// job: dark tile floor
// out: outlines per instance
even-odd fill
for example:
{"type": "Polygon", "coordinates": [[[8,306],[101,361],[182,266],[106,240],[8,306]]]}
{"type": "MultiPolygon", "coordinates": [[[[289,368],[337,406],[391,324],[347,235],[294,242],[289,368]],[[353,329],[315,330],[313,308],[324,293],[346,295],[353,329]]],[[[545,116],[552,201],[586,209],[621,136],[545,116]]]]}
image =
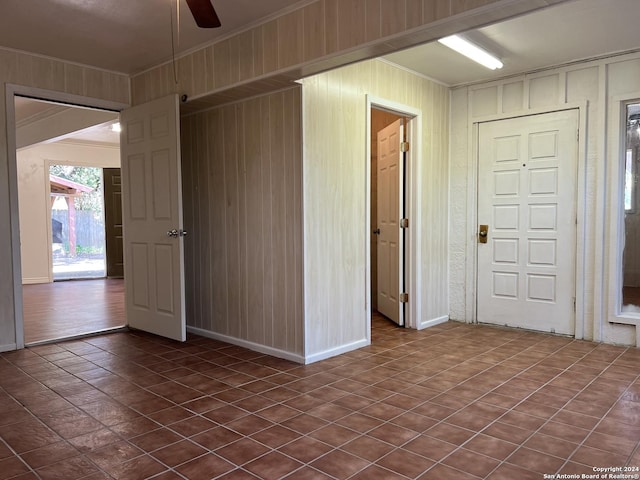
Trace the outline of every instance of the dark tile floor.
{"type": "Polygon", "coordinates": [[[545,474],[594,474],[594,467],[640,467],[640,351],[546,335],[451,322],[419,332],[397,328],[377,317],[372,324],[374,345],[305,367],[195,335],[182,344],[139,333],[119,333],[36,347],[0,355],[0,479],[213,479],[422,479],[427,480],[542,479],[545,474]]]}

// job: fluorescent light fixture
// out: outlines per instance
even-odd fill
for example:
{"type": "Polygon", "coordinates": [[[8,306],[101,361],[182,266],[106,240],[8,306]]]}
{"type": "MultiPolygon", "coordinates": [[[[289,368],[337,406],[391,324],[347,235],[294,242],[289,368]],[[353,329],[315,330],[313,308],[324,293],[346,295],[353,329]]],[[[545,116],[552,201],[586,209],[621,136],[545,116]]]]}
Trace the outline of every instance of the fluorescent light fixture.
{"type": "Polygon", "coordinates": [[[111,125],[111,129],[112,131],[117,133],[121,132],[121,126],[119,122],[117,122],[111,125]]]}
{"type": "Polygon", "coordinates": [[[438,40],[439,42],[476,62],[492,70],[503,68],[503,63],[497,58],[486,51],[457,35],[452,35],[438,40]]]}

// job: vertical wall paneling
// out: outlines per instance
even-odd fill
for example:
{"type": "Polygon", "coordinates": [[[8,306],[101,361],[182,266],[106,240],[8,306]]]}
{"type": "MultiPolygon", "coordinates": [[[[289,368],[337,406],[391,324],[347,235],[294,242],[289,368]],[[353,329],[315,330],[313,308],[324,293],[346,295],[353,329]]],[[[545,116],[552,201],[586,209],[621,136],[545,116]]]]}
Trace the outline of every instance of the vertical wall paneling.
{"type": "MultiPolygon", "coordinates": [[[[262,194],[260,209],[263,228],[261,234],[264,252],[273,252],[274,245],[270,227],[273,223],[273,210],[271,193],[272,189],[272,152],[271,148],[272,142],[270,129],[263,128],[260,135],[261,149],[264,153],[262,164],[261,190],[262,194]]],[[[262,286],[263,308],[260,328],[264,341],[270,345],[274,345],[274,326],[271,320],[274,313],[274,292],[277,291],[274,276],[274,259],[272,255],[268,254],[263,257],[263,282],[262,286]]],[[[280,119],[270,110],[270,97],[261,97],[260,102],[260,116],[259,120],[261,125],[272,125],[280,119]]]]}
{"type": "MultiPolygon", "coordinates": [[[[317,0],[300,5],[297,9],[284,12],[278,17],[188,54],[179,62],[194,66],[193,78],[182,78],[178,90],[192,98],[213,96],[218,104],[230,100],[223,95],[225,89],[255,81],[253,94],[265,93],[281,86],[290,80],[391,52],[399,45],[406,47],[434,40],[442,36],[496,22],[568,0],[547,0],[541,2],[482,0],[317,0]],[[212,50],[216,61],[208,66],[212,50]],[[269,75],[278,80],[271,83],[269,75]]],[[[162,65],[134,76],[133,100],[135,104],[161,97],[173,91],[173,85],[166,82],[166,68],[162,65]]],[[[236,91],[234,99],[241,98],[236,91]]]]}
{"type": "Polygon", "coordinates": [[[303,45],[303,59],[307,61],[324,56],[325,52],[324,23],[324,2],[316,2],[306,6],[303,11],[304,21],[302,41],[303,45]]]}
{"type": "Polygon", "coordinates": [[[303,329],[301,276],[302,222],[300,200],[301,167],[300,130],[300,87],[291,89],[185,117],[182,127],[190,132],[184,134],[183,155],[188,156],[184,180],[185,204],[193,208],[190,226],[185,215],[185,230],[194,230],[186,251],[188,270],[186,292],[200,304],[187,321],[192,331],[260,349],[273,354],[302,361],[303,329]]]}
{"type": "Polygon", "coordinates": [[[393,35],[406,30],[406,0],[386,0],[381,2],[382,9],[381,18],[381,31],[382,37],[393,35]]]}
{"type": "Polygon", "coordinates": [[[366,22],[358,21],[361,19],[366,19],[368,13],[366,8],[367,4],[360,0],[340,0],[338,20],[337,29],[338,27],[338,50],[345,50],[365,42],[366,36],[366,22]]]}
{"type": "Polygon", "coordinates": [[[366,278],[366,244],[370,239],[366,226],[369,213],[366,209],[366,146],[362,139],[366,138],[366,96],[370,95],[422,111],[422,131],[415,133],[421,140],[419,177],[415,181],[422,189],[417,203],[421,204],[420,224],[429,226],[429,233],[418,247],[422,260],[417,267],[422,280],[422,318],[415,319],[417,326],[434,319],[448,318],[448,300],[439,284],[447,284],[448,192],[448,129],[441,126],[448,124],[449,89],[380,61],[367,61],[308,78],[303,81],[304,148],[303,159],[304,246],[305,336],[307,359],[318,359],[354,348],[366,341],[366,278]]]}
{"type": "Polygon", "coordinates": [[[279,61],[278,34],[278,24],[277,20],[270,21],[272,22],[267,23],[262,26],[263,50],[262,64],[263,64],[263,73],[270,73],[275,71],[278,69],[279,61]]]}
{"type": "Polygon", "coordinates": [[[265,339],[264,330],[264,254],[264,229],[262,213],[263,189],[263,164],[262,139],[260,135],[253,135],[253,132],[260,132],[261,110],[261,99],[254,99],[243,104],[244,118],[242,125],[245,150],[246,185],[252,187],[246,189],[246,230],[247,244],[246,248],[247,304],[247,317],[250,321],[251,326],[247,331],[246,338],[253,342],[263,344],[265,339]]]}

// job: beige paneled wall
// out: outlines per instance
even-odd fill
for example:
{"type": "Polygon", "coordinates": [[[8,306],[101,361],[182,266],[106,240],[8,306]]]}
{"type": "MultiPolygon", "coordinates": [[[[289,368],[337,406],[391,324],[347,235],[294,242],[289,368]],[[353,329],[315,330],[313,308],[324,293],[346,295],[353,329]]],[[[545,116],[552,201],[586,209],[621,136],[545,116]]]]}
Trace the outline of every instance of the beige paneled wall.
{"type": "Polygon", "coordinates": [[[189,233],[185,240],[187,314],[188,326],[214,336],[265,347],[278,356],[303,360],[303,347],[301,149],[301,87],[294,88],[182,118],[183,196],[184,200],[185,228],[189,233]]]}
{"type": "Polygon", "coordinates": [[[447,243],[448,239],[448,121],[449,93],[447,88],[380,61],[368,61],[308,78],[303,81],[303,109],[304,141],[303,178],[305,259],[304,280],[305,292],[306,358],[329,356],[339,351],[350,349],[366,340],[366,281],[365,277],[366,257],[365,245],[370,240],[365,221],[370,212],[366,210],[366,167],[369,160],[366,156],[366,94],[422,111],[421,153],[421,176],[416,179],[421,188],[421,197],[416,199],[422,210],[420,221],[428,233],[419,247],[422,263],[414,265],[422,279],[422,316],[416,323],[448,315],[447,243]]]}
{"type": "MultiPolygon", "coordinates": [[[[0,49],[0,83],[2,90],[0,97],[0,170],[0,224],[6,227],[11,225],[11,219],[18,214],[17,206],[11,203],[10,198],[10,175],[15,176],[15,172],[10,169],[7,142],[6,107],[4,89],[6,84],[11,84],[94,98],[101,100],[125,104],[129,104],[129,76],[94,69],[51,59],[0,49]]],[[[12,254],[14,247],[11,228],[3,228],[0,234],[0,307],[0,350],[15,348],[16,341],[12,254]]]]}
{"type": "Polygon", "coordinates": [[[167,63],[133,77],[132,84],[133,103],[137,104],[176,92],[194,98],[214,93],[222,92],[214,102],[218,104],[278,88],[292,80],[361,60],[378,56],[454,33],[501,20],[565,0],[544,0],[537,2],[526,0],[317,0],[303,5],[298,9],[203,48],[179,59],[177,63],[179,82],[175,84],[173,67],[167,63]],[[232,92],[223,91],[237,85],[239,89],[232,92]]]}
{"type": "Polygon", "coordinates": [[[473,321],[473,292],[468,291],[473,284],[474,266],[471,244],[475,242],[475,225],[470,221],[474,216],[474,204],[466,194],[474,191],[473,184],[476,174],[471,127],[475,121],[543,112],[582,105],[578,178],[578,235],[576,332],[579,337],[612,343],[635,344],[637,340],[634,326],[620,324],[638,322],[615,318],[616,301],[614,293],[619,283],[616,260],[618,253],[618,239],[615,227],[619,189],[616,176],[620,163],[619,152],[613,150],[621,123],[616,112],[622,98],[640,98],[640,89],[637,80],[640,69],[640,56],[628,55],[573,65],[500,81],[459,88],[452,90],[451,247],[450,267],[451,275],[451,317],[460,320],[473,321]]]}

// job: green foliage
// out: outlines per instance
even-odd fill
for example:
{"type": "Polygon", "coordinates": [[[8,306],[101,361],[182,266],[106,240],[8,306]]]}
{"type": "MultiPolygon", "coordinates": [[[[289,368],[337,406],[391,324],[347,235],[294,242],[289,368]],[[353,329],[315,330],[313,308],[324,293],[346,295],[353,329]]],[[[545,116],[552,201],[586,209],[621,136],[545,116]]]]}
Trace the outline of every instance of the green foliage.
{"type": "Polygon", "coordinates": [[[75,198],[75,208],[78,210],[88,210],[93,212],[98,216],[102,216],[102,169],[95,167],[89,167],[65,165],[50,165],[50,174],[87,186],[94,189],[91,193],[83,193],[75,198]]]}
{"type": "Polygon", "coordinates": [[[76,247],[76,251],[77,255],[90,255],[101,254],[105,251],[102,247],[88,246],[84,247],[86,246],[77,245],[76,247]]]}

